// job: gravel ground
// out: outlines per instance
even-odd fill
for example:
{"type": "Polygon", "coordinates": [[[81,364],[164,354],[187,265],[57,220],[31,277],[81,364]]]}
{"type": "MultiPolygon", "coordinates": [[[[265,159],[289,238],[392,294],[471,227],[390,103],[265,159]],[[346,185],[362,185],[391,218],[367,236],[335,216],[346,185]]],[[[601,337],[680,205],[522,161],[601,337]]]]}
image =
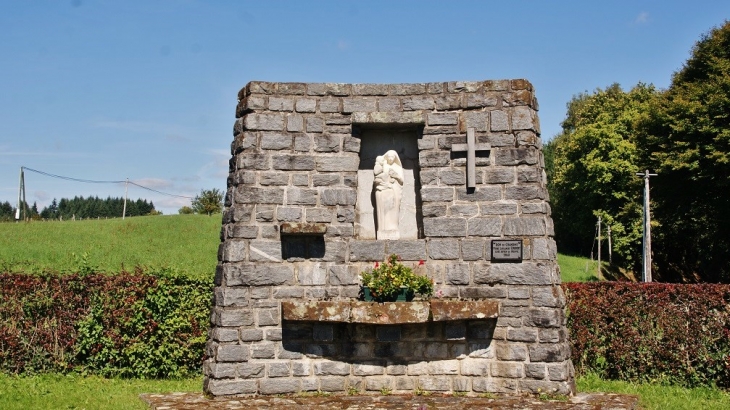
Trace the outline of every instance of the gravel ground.
{"type": "Polygon", "coordinates": [[[338,409],[357,410],[392,410],[399,409],[426,410],[441,409],[448,410],[493,409],[592,410],[610,410],[637,409],[638,396],[598,393],[590,394],[579,394],[564,401],[541,400],[533,396],[526,397],[498,396],[494,398],[474,397],[461,397],[438,395],[421,396],[409,395],[371,396],[294,396],[274,397],[270,396],[215,398],[211,399],[204,397],[202,393],[173,393],[169,394],[143,394],[139,397],[150,405],[151,410],[261,409],[278,410],[301,410],[305,409],[324,410],[338,409]]]}

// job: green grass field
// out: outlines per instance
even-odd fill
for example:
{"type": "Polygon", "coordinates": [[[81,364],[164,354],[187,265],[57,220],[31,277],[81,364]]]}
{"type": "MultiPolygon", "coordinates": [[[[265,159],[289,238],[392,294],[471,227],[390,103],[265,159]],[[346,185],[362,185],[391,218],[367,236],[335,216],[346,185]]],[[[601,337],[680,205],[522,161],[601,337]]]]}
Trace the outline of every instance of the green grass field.
{"type": "MultiPolygon", "coordinates": [[[[172,268],[182,273],[195,277],[212,277],[215,271],[221,223],[221,215],[173,215],[169,216],[151,216],[103,220],[33,222],[23,223],[0,223],[0,271],[39,273],[44,271],[59,272],[73,272],[85,269],[96,269],[106,272],[119,272],[122,268],[131,270],[138,266],[149,268],[172,268]]],[[[558,254],[558,258],[563,282],[580,282],[596,280],[596,262],[586,258],[558,254]]]]}
{"type": "Polygon", "coordinates": [[[68,272],[86,268],[94,268],[106,272],[117,272],[123,269],[132,270],[137,266],[152,268],[172,268],[194,277],[210,277],[214,276],[221,223],[221,215],[175,215],[171,216],[151,216],[101,220],[0,223],[0,270],[5,271],[38,273],[43,271],[68,272]]]}

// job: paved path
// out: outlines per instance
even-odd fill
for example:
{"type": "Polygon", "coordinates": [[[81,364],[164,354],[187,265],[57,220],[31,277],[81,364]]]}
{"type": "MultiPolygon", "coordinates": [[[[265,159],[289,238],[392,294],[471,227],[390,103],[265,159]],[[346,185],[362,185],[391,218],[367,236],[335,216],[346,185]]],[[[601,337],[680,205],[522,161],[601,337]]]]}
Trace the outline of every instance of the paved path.
{"type": "Polygon", "coordinates": [[[525,409],[548,410],[632,410],[639,408],[637,396],[598,393],[590,394],[579,394],[566,401],[556,401],[540,400],[534,397],[514,397],[506,396],[493,398],[471,397],[460,397],[437,395],[422,396],[406,395],[374,396],[289,396],[281,397],[263,396],[207,399],[200,393],[173,393],[169,394],[143,394],[139,396],[154,410],[194,410],[231,409],[306,410],[336,410],[340,409],[355,410],[394,410],[398,409],[423,410],[460,410],[483,409],[503,409],[510,410],[525,409]]]}

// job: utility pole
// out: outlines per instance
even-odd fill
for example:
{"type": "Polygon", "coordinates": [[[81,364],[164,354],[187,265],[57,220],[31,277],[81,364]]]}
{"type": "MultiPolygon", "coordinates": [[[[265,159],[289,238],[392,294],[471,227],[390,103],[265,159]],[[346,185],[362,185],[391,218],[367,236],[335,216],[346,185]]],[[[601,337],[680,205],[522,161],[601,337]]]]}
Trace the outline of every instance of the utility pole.
{"type": "Polygon", "coordinates": [[[643,240],[643,281],[648,283],[652,282],[651,263],[651,244],[650,221],[650,200],[649,195],[650,191],[649,178],[652,176],[657,176],[657,174],[651,174],[648,169],[643,173],[636,173],[636,175],[644,178],[644,194],[643,215],[644,219],[643,240]]]}
{"type": "Polygon", "coordinates": [[[601,221],[601,216],[598,216],[597,228],[598,242],[598,253],[597,251],[598,267],[597,274],[599,280],[603,280],[602,276],[601,267],[601,225],[602,219],[601,221]]]}
{"type": "Polygon", "coordinates": [[[611,230],[611,226],[609,225],[607,225],[607,234],[608,244],[609,260],[609,264],[612,264],[612,245],[611,230]]]}
{"type": "Polygon", "coordinates": [[[24,173],[22,165],[20,169],[18,197],[17,204],[15,215],[16,224],[20,219],[21,213],[21,203],[22,193],[24,190],[24,173]]]}
{"type": "Polygon", "coordinates": [[[123,213],[122,217],[123,221],[125,219],[126,211],[127,198],[128,188],[129,179],[127,177],[125,184],[125,195],[123,209],[123,213]]]}

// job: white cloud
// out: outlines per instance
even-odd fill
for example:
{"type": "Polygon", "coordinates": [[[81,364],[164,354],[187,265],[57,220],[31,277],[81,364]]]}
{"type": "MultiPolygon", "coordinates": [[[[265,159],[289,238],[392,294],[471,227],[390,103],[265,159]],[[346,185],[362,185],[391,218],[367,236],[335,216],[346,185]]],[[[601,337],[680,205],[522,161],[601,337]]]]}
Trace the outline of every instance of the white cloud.
{"type": "Polygon", "coordinates": [[[170,139],[179,141],[188,139],[184,136],[187,131],[181,126],[174,124],[161,123],[145,121],[100,119],[91,121],[91,126],[97,128],[115,129],[138,133],[148,133],[164,135],[166,139],[170,139]]]}
{"type": "Polygon", "coordinates": [[[44,201],[48,200],[50,196],[46,191],[39,190],[33,192],[33,197],[38,200],[40,201],[44,201]]]}
{"type": "Polygon", "coordinates": [[[174,181],[189,182],[193,182],[200,181],[201,177],[197,175],[191,175],[193,176],[177,177],[173,177],[172,180],[174,181]]]}
{"type": "Polygon", "coordinates": [[[350,43],[345,40],[341,39],[337,41],[337,48],[342,51],[349,50],[350,48],[350,43]]]}
{"type": "MultiPolygon", "coordinates": [[[[185,184],[180,187],[180,190],[187,193],[186,196],[193,196],[197,195],[200,191],[201,187],[201,184],[185,184]]],[[[203,181],[202,180],[202,178],[198,178],[195,182],[203,181]]]]}
{"type": "Polygon", "coordinates": [[[130,181],[148,188],[159,189],[169,188],[174,185],[171,181],[163,179],[157,178],[142,178],[138,179],[134,179],[130,181]]]}
{"type": "Polygon", "coordinates": [[[178,209],[183,206],[191,206],[191,199],[170,197],[168,198],[159,199],[154,201],[155,206],[157,209],[162,208],[171,208],[178,209]]]}
{"type": "Polygon", "coordinates": [[[55,151],[0,151],[0,156],[42,156],[65,157],[86,157],[90,155],[85,153],[71,152],[67,152],[67,153],[55,151]]]}
{"type": "Polygon", "coordinates": [[[635,24],[643,24],[648,22],[649,18],[649,14],[646,12],[641,12],[636,18],[634,21],[635,24]]]}
{"type": "Polygon", "coordinates": [[[215,156],[229,158],[231,154],[229,150],[221,149],[208,149],[208,153],[215,156]]]}
{"type": "Polygon", "coordinates": [[[191,141],[190,139],[181,135],[177,134],[167,134],[169,135],[165,135],[165,139],[169,141],[178,142],[187,142],[191,141]]]}
{"type": "Polygon", "coordinates": [[[226,179],[229,173],[229,161],[231,156],[229,150],[215,149],[210,149],[206,151],[214,158],[207,162],[199,169],[198,174],[201,178],[210,177],[217,179],[226,179]]]}

